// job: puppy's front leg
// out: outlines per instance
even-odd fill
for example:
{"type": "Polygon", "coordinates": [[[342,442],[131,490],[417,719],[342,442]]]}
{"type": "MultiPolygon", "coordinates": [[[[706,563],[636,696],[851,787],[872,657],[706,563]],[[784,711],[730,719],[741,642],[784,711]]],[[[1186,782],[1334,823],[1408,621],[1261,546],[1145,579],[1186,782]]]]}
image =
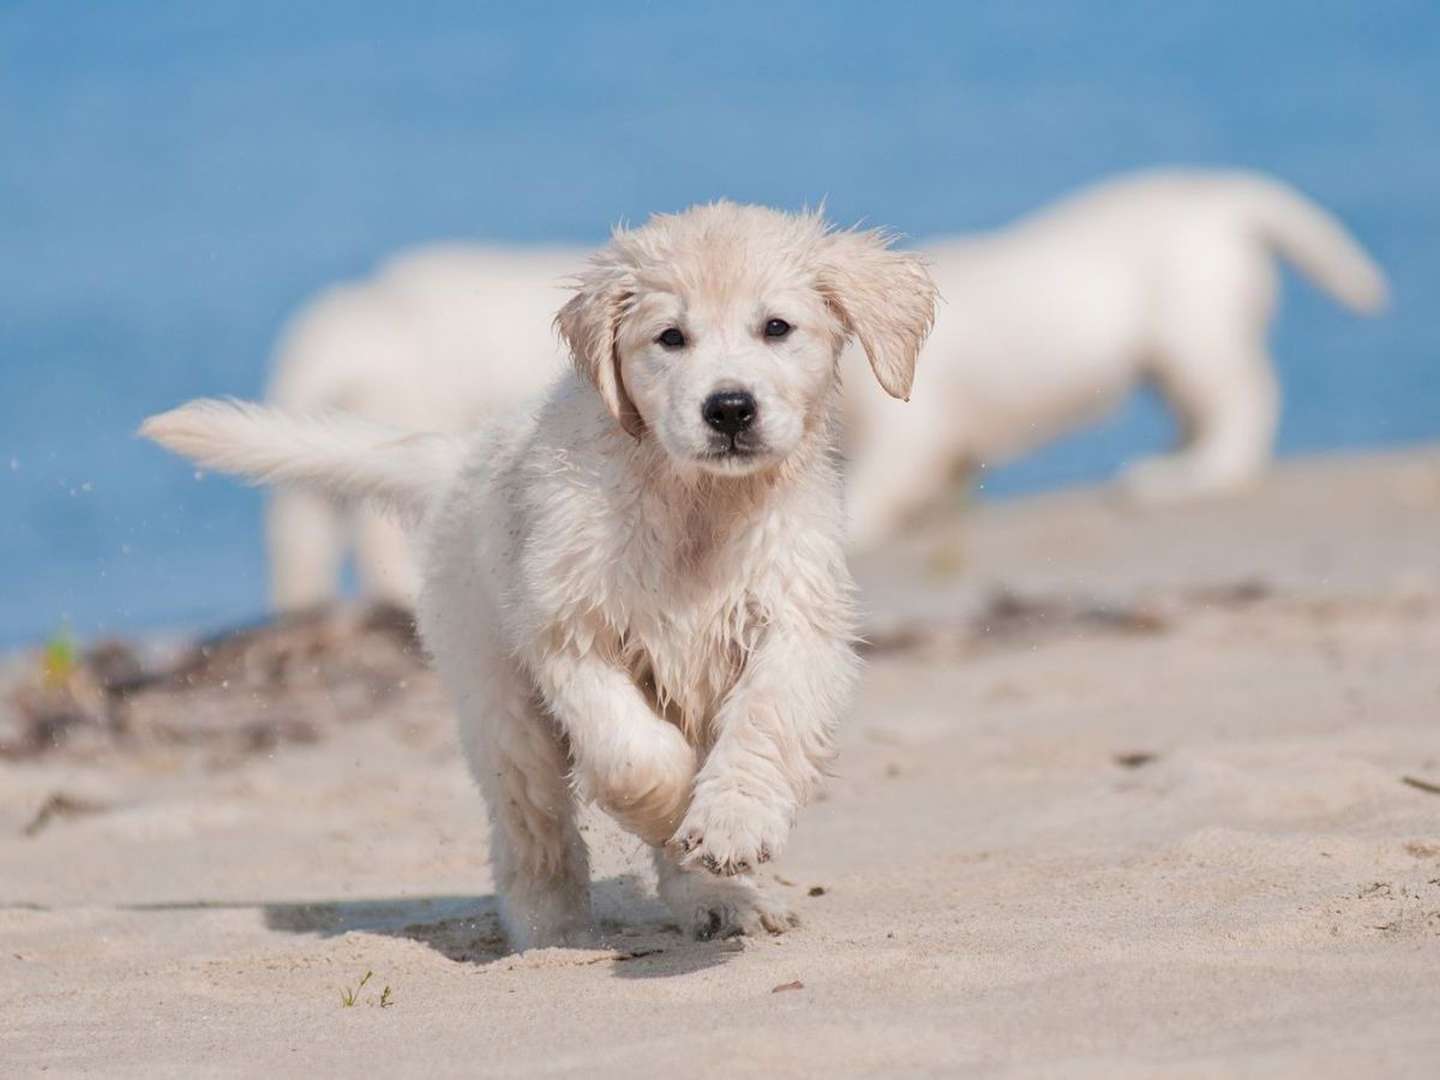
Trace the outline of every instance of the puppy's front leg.
{"type": "Polygon", "coordinates": [[[656,714],[628,673],[594,653],[567,650],[547,656],[537,667],[536,678],[547,705],[567,735],[575,768],[576,785],[581,795],[594,800],[624,827],[652,845],[662,845],[672,836],[689,802],[696,768],[695,752],[678,729],[656,714]]]}
{"type": "Polygon", "coordinates": [[[718,737],[697,777],[691,806],[668,848],[683,864],[697,863],[722,876],[742,873],[780,853],[799,810],[814,791],[833,752],[833,739],[838,715],[849,698],[858,672],[858,662],[848,641],[809,625],[772,624],[717,716],[718,737]]]}

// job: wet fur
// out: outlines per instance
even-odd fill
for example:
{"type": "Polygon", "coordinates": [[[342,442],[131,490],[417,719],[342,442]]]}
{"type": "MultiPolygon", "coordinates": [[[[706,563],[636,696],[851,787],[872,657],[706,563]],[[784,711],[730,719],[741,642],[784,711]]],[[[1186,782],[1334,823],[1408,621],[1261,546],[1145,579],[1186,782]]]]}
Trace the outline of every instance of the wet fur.
{"type": "MultiPolygon", "coordinates": [[[[839,354],[852,336],[863,342],[882,386],[904,395],[933,312],[934,290],[918,257],[892,251],[884,233],[834,232],[818,217],[721,203],[659,218],[616,237],[579,276],[558,321],[576,368],[556,384],[536,415],[489,426],[452,458],[442,493],[427,505],[420,528],[420,628],[459,713],[463,746],[490,811],[495,878],[505,927],[516,948],[585,943],[592,939],[587,854],[576,824],[577,799],[591,799],[656,850],[660,893],[695,935],[784,930],[793,918],[756,880],[754,869],[782,851],[797,814],[819,784],[858,671],[835,433],[839,354]],[[718,459],[698,404],[717,388],[744,387],[759,403],[753,455],[718,459]],[[685,327],[683,355],[656,343],[657,325],[685,327]],[[784,341],[769,341],[758,330],[775,314],[796,326],[784,341]]],[[[275,413],[199,404],[147,422],[145,433],[207,464],[288,479],[332,500],[379,492],[404,508],[414,502],[394,490],[394,476],[414,462],[418,500],[434,489],[447,439],[366,438],[367,426],[336,421],[349,449],[342,464],[305,434],[305,423],[275,413]]]]}

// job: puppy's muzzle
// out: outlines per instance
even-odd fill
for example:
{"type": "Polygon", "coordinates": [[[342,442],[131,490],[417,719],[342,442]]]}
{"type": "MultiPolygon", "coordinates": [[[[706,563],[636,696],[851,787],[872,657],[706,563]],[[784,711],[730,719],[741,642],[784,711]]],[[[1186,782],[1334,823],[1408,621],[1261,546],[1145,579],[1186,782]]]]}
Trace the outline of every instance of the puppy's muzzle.
{"type": "Polygon", "coordinates": [[[726,390],[710,394],[702,404],[702,417],[709,427],[732,439],[751,428],[757,416],[758,405],[753,395],[746,391],[726,390]]]}

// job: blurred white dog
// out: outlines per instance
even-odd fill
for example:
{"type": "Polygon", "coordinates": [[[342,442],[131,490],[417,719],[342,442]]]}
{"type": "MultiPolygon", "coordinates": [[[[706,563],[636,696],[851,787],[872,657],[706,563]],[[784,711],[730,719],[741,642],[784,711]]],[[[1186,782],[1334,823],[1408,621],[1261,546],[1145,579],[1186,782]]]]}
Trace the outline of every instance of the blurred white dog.
{"type": "MultiPolygon", "coordinates": [[[[389,260],[370,279],[329,288],[301,311],[282,334],[267,396],[269,403],[299,415],[342,411],[401,428],[460,433],[486,418],[527,409],[563,369],[563,352],[550,323],[567,281],[589,252],[448,245],[420,249],[389,260]]],[[[353,548],[359,581],[366,594],[413,604],[418,584],[408,543],[397,524],[373,509],[345,508],[302,488],[273,492],[266,517],[272,603],[279,611],[301,609],[334,598],[345,553],[353,548]]]]}
{"type": "Polygon", "coordinates": [[[925,248],[943,300],[920,372],[916,402],[905,408],[848,395],[846,415],[852,540],[857,547],[874,546],[942,491],[958,469],[1005,461],[1111,409],[1141,380],[1152,380],[1181,422],[1185,442],[1176,453],[1131,465],[1122,478],[1126,492],[1140,500],[1174,500],[1234,490],[1257,479],[1270,461],[1278,413],[1278,388],[1265,341],[1277,294],[1276,254],[1284,256],[1334,297],[1358,312],[1376,312],[1386,303],[1384,275],[1332,217],[1288,187],[1259,175],[1232,172],[1166,171],[1138,174],[1096,186],[994,233],[933,243],[925,248]]]}
{"type": "MultiPolygon", "coordinates": [[[[1385,302],[1383,275],[1332,218],[1289,188],[1253,173],[1169,171],[1132,175],[1100,185],[992,234],[933,243],[922,249],[945,297],[920,375],[922,394],[909,407],[862,392],[845,395],[851,538],[857,547],[874,546],[941,493],[958,470],[1007,460],[1101,414],[1142,380],[1153,379],[1183,422],[1186,445],[1174,455],[1132,466],[1125,488],[1138,499],[1176,499],[1229,490],[1253,481],[1269,462],[1278,408],[1277,391],[1265,341],[1276,296],[1278,252],[1355,310],[1375,311],[1385,302]]],[[[539,318],[578,254],[475,248],[425,250],[392,262],[370,281],[333,290],[301,314],[280,351],[270,400],[298,412],[342,408],[401,426],[462,430],[480,416],[512,412],[546,384],[560,364],[558,345],[539,318]]],[[[269,530],[274,602],[283,610],[330,598],[352,525],[312,494],[281,493],[271,507],[269,530]]],[[[358,571],[366,592],[411,600],[414,576],[397,530],[379,516],[361,511],[354,523],[358,571]]],[[[848,384],[865,360],[852,349],[843,363],[848,384]]]]}
{"type": "Polygon", "coordinates": [[[835,449],[839,357],[848,338],[859,339],[884,390],[905,398],[933,312],[934,290],[918,256],[891,251],[881,232],[830,232],[819,218],[720,202],[619,233],[591,263],[556,320],[578,372],[559,379],[537,414],[485,426],[477,437],[405,435],[352,417],[302,418],[276,410],[201,401],[146,422],[145,434],[209,467],[302,487],[329,498],[369,498],[421,522],[421,630],[461,717],[462,740],[491,813],[496,881],[506,930],[516,948],[586,943],[592,936],[586,844],[577,827],[573,786],[654,847],[661,893],[683,925],[700,937],[786,928],[794,918],[754,880],[753,868],[778,853],[832,752],[834,724],[856,678],[850,580],[844,559],[842,494],[835,449]]]}

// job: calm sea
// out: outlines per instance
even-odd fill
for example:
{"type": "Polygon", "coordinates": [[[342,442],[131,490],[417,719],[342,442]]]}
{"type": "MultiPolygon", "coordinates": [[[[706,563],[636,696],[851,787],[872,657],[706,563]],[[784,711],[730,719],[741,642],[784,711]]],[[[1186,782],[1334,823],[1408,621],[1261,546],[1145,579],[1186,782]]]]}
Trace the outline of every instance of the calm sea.
{"type": "MultiPolygon", "coordinates": [[[[1290,453],[1440,438],[1440,5],[1422,2],[1189,4],[1139,2],[590,4],[172,3],[85,5],[57,1],[6,5],[0,13],[0,646],[29,641],[68,625],[76,634],[219,625],[259,613],[265,591],[257,494],[220,478],[204,478],[130,434],[142,416],[198,394],[257,394],[278,325],[311,291],[402,246],[440,237],[595,244],[613,222],[722,195],[794,207],[826,197],[834,218],[891,224],[917,238],[995,225],[1079,184],[1125,168],[1162,163],[1238,164],[1275,171],[1344,216],[1394,276],[1397,309],[1378,323],[1350,319],[1304,286],[1291,288],[1274,339],[1287,397],[1281,449],[1290,453]]],[[[987,477],[991,496],[1101,479],[1122,459],[1170,440],[1171,428],[1143,394],[1106,424],[987,477]]]]}

